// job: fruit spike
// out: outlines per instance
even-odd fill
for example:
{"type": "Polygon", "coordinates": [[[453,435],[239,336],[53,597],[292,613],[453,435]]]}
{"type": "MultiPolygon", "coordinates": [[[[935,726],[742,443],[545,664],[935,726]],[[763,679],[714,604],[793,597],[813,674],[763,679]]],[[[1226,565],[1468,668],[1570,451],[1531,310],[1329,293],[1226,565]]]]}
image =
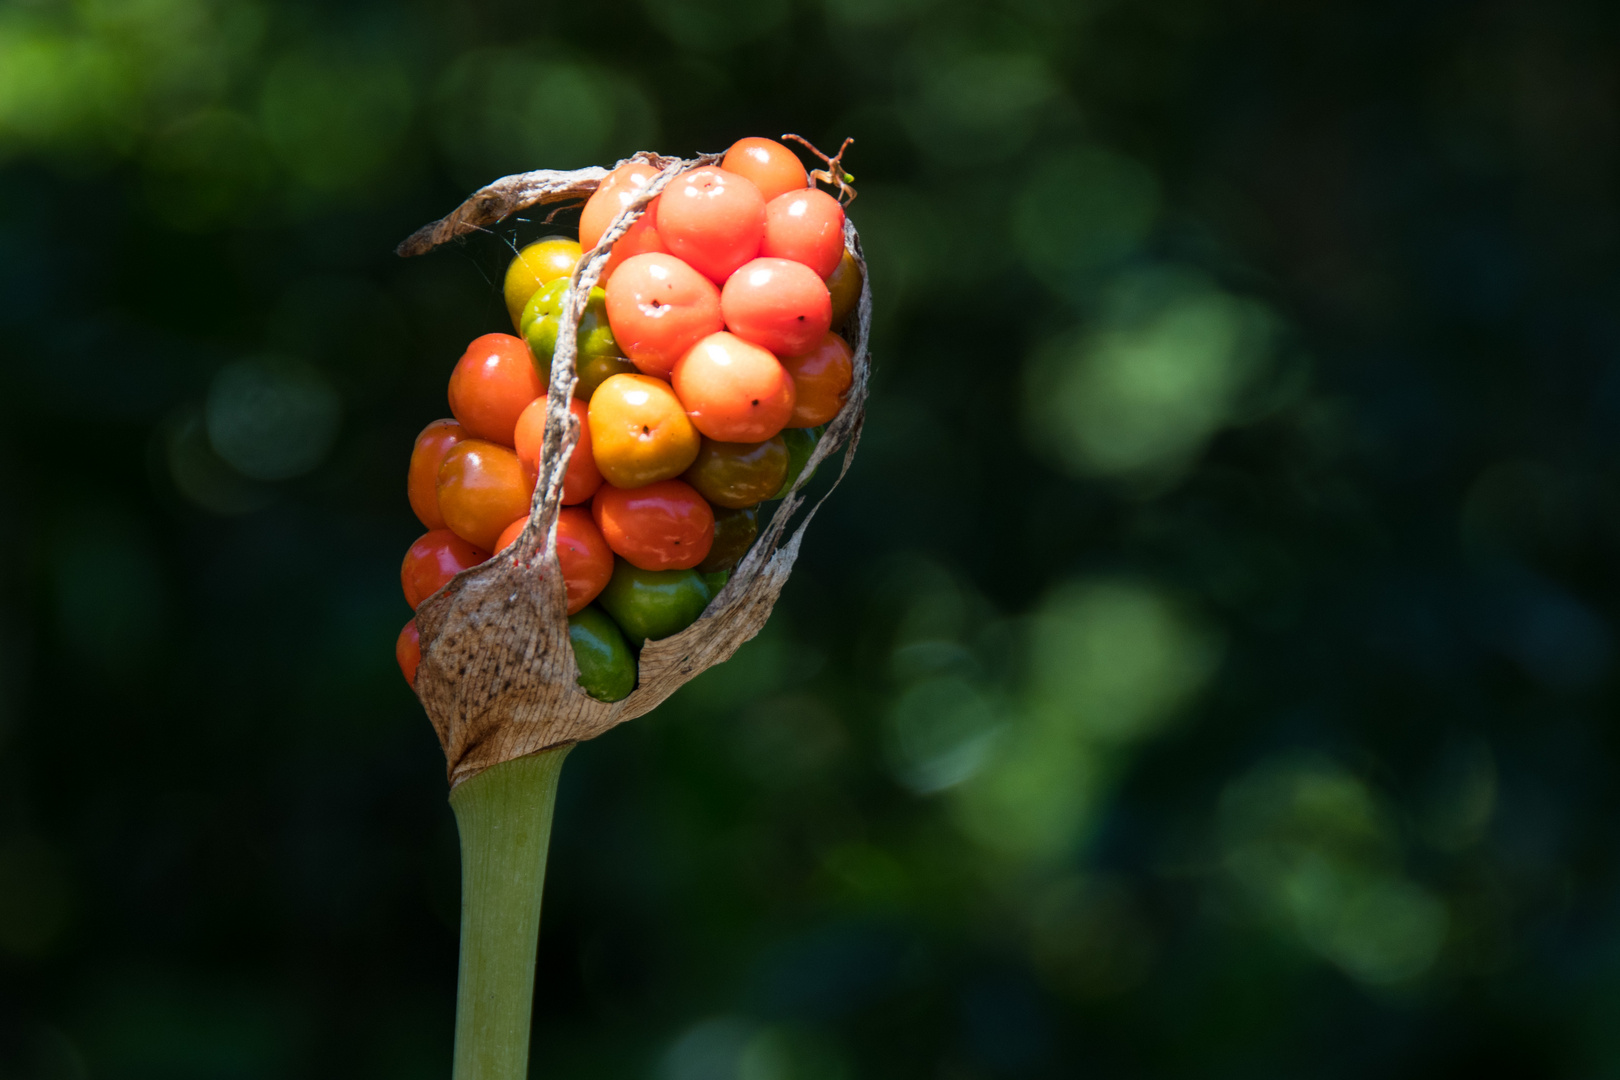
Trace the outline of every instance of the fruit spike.
{"type": "MultiPolygon", "coordinates": [[[[598,282],[615,246],[671,181],[684,172],[718,163],[721,154],[683,160],[644,153],[631,157],[659,170],[606,226],[597,245],[579,261],[569,278],[548,371],[546,413],[529,521],[512,544],[480,567],[459,573],[420,605],[417,615],[422,657],[415,688],[441,740],[453,788],[493,765],[590,737],[650,710],[695,674],[728,658],[763,626],[793,566],[809,517],[798,489],[819,463],[843,447],[846,469],[863,420],[869,365],[867,345],[871,306],[858,233],[846,218],[842,226],[850,264],[850,287],[859,293],[848,335],[853,355],[853,378],[844,404],[815,445],[796,482],[734,569],[690,625],[648,642],[638,655],[636,687],[624,699],[606,703],[580,686],[555,541],[563,481],[581,426],[567,405],[578,381],[579,329],[589,291],[598,282]]],[[[444,242],[483,230],[534,205],[584,201],[610,172],[596,167],[568,172],[544,170],[503,178],[482,189],[446,218],[424,228],[401,245],[401,254],[421,254],[444,242]]]]}

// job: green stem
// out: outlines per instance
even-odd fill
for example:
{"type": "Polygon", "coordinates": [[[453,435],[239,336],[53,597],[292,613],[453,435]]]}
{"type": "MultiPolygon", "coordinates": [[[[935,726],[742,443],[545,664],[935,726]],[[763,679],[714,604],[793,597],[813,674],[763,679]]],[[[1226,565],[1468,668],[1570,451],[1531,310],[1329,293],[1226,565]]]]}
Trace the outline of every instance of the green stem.
{"type": "Polygon", "coordinates": [[[546,859],[560,769],[570,745],[494,765],[456,787],[449,798],[460,831],[463,877],[461,944],[453,1080],[523,1080],[527,1075],[534,972],[546,859]]]}

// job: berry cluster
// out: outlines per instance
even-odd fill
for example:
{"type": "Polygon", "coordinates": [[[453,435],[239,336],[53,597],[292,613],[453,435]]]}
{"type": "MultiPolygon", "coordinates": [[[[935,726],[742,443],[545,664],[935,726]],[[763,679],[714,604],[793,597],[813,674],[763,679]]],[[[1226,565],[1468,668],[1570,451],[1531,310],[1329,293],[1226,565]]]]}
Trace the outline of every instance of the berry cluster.
{"type": "MultiPolygon", "coordinates": [[[[582,427],[564,476],[556,550],[566,590],[571,638],[585,691],[604,701],[620,700],[636,686],[635,646],[676,633],[698,618],[758,535],[758,504],[783,495],[797,481],[823,426],[841,411],[853,380],[852,349],[837,332],[852,315],[861,290],[860,269],[844,244],[844,209],[839,200],[815,187],[796,153],[774,140],[748,137],[732,146],[718,166],[693,168],[673,178],[613,246],[578,327],[575,398],[568,404],[582,427]]],[[[504,297],[518,336],[492,332],[473,341],[450,375],[451,419],[434,421],[418,436],[407,484],[411,507],[429,531],[410,547],[402,568],[402,585],[413,609],[457,574],[513,544],[527,523],[542,449],[550,368],[574,268],[659,171],[634,160],[609,173],[581,210],[578,239],[547,237],[520,250],[505,274],[504,297]]],[[[402,630],[396,652],[412,685],[420,655],[414,619],[402,630]]]]}

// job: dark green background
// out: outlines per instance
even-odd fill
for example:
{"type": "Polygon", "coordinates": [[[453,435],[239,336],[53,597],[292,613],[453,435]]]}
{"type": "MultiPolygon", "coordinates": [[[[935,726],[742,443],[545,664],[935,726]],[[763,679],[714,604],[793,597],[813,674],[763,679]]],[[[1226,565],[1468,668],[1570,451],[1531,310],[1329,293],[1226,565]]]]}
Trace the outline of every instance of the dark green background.
{"type": "Polygon", "coordinates": [[[411,437],[445,410],[444,379],[468,339],[504,327],[497,282],[510,246],[542,232],[536,221],[405,263],[396,242],[502,172],[609,162],[640,147],[685,154],[792,129],[830,148],[848,133],[878,311],[868,435],[763,636],[651,715],[574,751],[563,777],[539,962],[535,1076],[713,1080],[1055,1077],[1599,1077],[1620,1072],[1620,893],[1613,723],[1620,402],[1617,12],[1600,3],[841,0],[648,0],[644,5],[228,3],[223,0],[6,0],[0,4],[0,508],[0,1076],[10,1079],[447,1076],[455,977],[458,858],[438,746],[390,655],[402,621],[397,562],[417,531],[402,490],[411,437]]]}

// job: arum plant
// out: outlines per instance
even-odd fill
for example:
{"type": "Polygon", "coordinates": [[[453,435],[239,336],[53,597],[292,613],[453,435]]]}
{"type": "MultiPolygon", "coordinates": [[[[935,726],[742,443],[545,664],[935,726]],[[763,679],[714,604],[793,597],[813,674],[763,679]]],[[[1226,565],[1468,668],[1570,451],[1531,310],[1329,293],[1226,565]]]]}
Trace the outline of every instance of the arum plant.
{"type": "MultiPolygon", "coordinates": [[[[607,702],[585,693],[573,650],[556,539],[565,472],[580,437],[580,421],[568,408],[578,381],[580,327],[592,291],[618,244],[669,182],[688,170],[717,163],[718,154],[683,160],[643,152],[631,158],[657,170],[574,268],[563,297],[548,379],[543,444],[528,520],[515,542],[487,561],[459,573],[417,607],[420,660],[413,683],[446,755],[450,795],[462,845],[462,914],[454,1080],[516,1080],[527,1075],[534,970],[546,857],[560,771],[571,747],[654,709],[683,683],[732,654],[763,627],[792,569],[815,505],[805,509],[803,488],[819,464],[842,446],[841,479],[852,459],[862,429],[869,374],[870,293],[859,236],[846,217],[843,245],[860,273],[860,298],[842,331],[854,351],[850,391],[757,539],[697,620],[679,632],[640,645],[634,690],[620,700],[607,702]]],[[[559,208],[587,199],[610,171],[593,167],[570,171],[540,170],[502,178],[479,190],[448,216],[418,231],[400,246],[399,254],[415,257],[535,206],[559,208]]],[[[832,160],[827,174],[842,196],[853,198],[848,175],[832,160]]]]}

